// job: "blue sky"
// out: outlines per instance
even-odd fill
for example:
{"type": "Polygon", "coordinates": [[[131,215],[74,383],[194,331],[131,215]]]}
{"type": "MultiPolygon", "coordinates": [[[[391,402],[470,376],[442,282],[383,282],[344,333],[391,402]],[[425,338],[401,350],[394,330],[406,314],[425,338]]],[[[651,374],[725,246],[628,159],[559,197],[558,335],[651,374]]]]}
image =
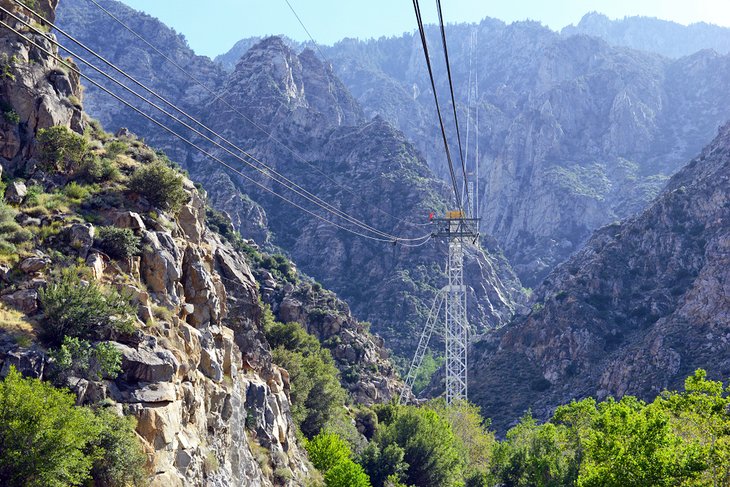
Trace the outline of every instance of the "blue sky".
{"type": "MultiPolygon", "coordinates": [[[[121,0],[126,4],[156,17],[186,36],[191,46],[197,53],[212,56],[225,52],[238,40],[245,37],[275,34],[284,34],[297,40],[305,40],[307,36],[286,4],[285,0],[208,0],[203,3],[199,0],[121,0]]],[[[636,15],[653,16],[686,24],[703,21],[730,27],[730,1],[725,0],[441,0],[446,22],[477,21],[488,15],[509,22],[527,19],[537,20],[557,30],[569,24],[577,23],[586,12],[599,11],[613,18],[636,15]]],[[[399,34],[416,28],[411,0],[289,0],[317,42],[330,44],[344,37],[365,38],[399,34]]],[[[421,5],[426,21],[435,22],[435,0],[424,0],[421,5]]]]}

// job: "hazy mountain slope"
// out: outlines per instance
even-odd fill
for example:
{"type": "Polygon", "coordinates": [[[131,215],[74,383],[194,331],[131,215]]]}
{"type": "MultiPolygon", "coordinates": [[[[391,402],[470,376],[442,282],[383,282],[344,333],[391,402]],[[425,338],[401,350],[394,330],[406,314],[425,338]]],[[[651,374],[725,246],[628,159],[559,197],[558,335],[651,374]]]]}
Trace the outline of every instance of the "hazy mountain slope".
{"type": "Polygon", "coordinates": [[[568,36],[578,34],[585,34],[601,38],[613,45],[628,47],[655,53],[674,58],[678,58],[693,54],[702,50],[711,49],[723,54],[730,52],[730,29],[702,22],[685,26],[674,22],[662,20],[656,18],[635,16],[612,20],[605,15],[596,12],[592,12],[585,15],[578,24],[565,27],[560,34],[568,36]]]}
{"type": "Polygon", "coordinates": [[[500,428],[529,408],[540,417],[545,417],[553,407],[577,397],[633,394],[650,399],[664,388],[680,388],[683,378],[700,366],[714,376],[730,374],[730,219],[730,125],[726,125],[708,148],[670,180],[667,189],[640,216],[599,229],[581,251],[555,270],[536,291],[532,313],[474,345],[471,365],[472,397],[500,428]]]}

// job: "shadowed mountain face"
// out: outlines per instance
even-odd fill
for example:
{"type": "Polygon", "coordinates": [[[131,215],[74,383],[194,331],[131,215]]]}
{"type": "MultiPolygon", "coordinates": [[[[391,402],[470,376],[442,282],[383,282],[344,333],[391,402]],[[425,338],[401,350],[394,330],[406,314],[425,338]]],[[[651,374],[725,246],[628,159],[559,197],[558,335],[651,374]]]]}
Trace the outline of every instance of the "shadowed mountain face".
{"type": "Polygon", "coordinates": [[[730,51],[730,29],[702,22],[686,26],[673,22],[647,17],[627,17],[623,19],[612,20],[603,14],[592,12],[585,15],[577,25],[571,25],[564,28],[561,33],[566,36],[581,34],[602,38],[611,45],[622,46],[655,53],[672,58],[678,58],[690,55],[702,50],[711,49],[719,53],[726,54],[730,51]]]}
{"type": "Polygon", "coordinates": [[[601,398],[631,394],[650,400],[664,388],[680,388],[684,378],[700,366],[717,376],[730,374],[730,225],[730,125],[726,125],[712,144],[669,181],[667,189],[639,216],[599,229],[580,252],[556,269],[536,291],[531,313],[473,346],[471,380],[477,386],[472,397],[501,429],[528,408],[544,419],[556,405],[587,396],[601,398]]]}
{"type": "MultiPolygon", "coordinates": [[[[114,28],[85,2],[66,1],[58,16],[61,25],[126,69],[245,150],[341,210],[388,233],[412,238],[431,234],[426,215],[432,210],[441,212],[447,209],[447,186],[434,176],[423,158],[399,131],[381,117],[368,117],[335,73],[309,50],[297,54],[280,38],[267,38],[250,47],[229,74],[206,58],[193,57],[184,40],[156,21],[113,2],[106,2],[117,14],[221,97],[217,99],[164,62],[125,32],[112,30],[120,35],[109,38],[102,34],[114,28]],[[140,51],[132,58],[125,51],[131,42],[140,51]],[[166,81],[175,76],[175,90],[167,90],[166,81]],[[142,66],[134,65],[138,56],[148,61],[142,66]]],[[[144,134],[205,186],[217,207],[227,212],[244,234],[259,236],[262,244],[273,234],[273,242],[288,252],[300,268],[346,299],[357,317],[372,322],[373,327],[397,353],[409,356],[436,291],[446,283],[442,269],[447,249],[433,241],[414,247],[358,237],[286,204],[272,194],[237,175],[213,167],[211,161],[171,139],[168,135],[139,121],[138,117],[90,88],[86,106],[91,113],[106,117],[105,124],[111,128],[124,126],[144,134]]],[[[472,320],[479,329],[506,324],[523,299],[521,285],[504,258],[497,253],[491,255],[470,247],[467,258],[472,320]]],[[[311,203],[274,183],[198,137],[196,141],[265,186],[307,208],[314,208],[311,203]]]]}

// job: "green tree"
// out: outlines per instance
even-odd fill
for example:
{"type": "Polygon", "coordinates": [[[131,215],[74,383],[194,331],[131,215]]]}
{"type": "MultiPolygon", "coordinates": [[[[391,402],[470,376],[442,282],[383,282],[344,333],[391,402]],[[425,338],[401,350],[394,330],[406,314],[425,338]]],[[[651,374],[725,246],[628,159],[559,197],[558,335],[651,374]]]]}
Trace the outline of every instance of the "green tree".
{"type": "Polygon", "coordinates": [[[101,426],[100,434],[94,443],[94,448],[101,453],[96,456],[92,469],[92,476],[97,485],[112,487],[142,486],[146,484],[147,473],[145,469],[147,458],[135,433],[136,421],[133,416],[118,416],[115,411],[108,409],[101,409],[96,412],[98,421],[101,426]]]}
{"type": "MultiPolygon", "coordinates": [[[[272,347],[274,362],[286,369],[290,376],[290,395],[292,403],[292,415],[305,437],[312,438],[326,427],[346,423],[341,421],[346,395],[338,379],[339,373],[328,350],[322,348],[318,340],[309,334],[297,323],[276,323],[268,310],[264,317],[266,337],[272,347]]],[[[351,424],[350,420],[345,422],[351,424]]]]}
{"type": "Polygon", "coordinates": [[[447,406],[444,399],[437,399],[428,404],[442,418],[448,422],[457,439],[457,447],[461,456],[465,461],[467,472],[487,472],[490,468],[493,453],[497,445],[494,433],[489,430],[489,422],[484,420],[479,407],[466,401],[457,401],[447,406]]]}
{"type": "Polygon", "coordinates": [[[685,391],[681,393],[673,392],[665,392],[655,401],[656,405],[669,413],[672,430],[682,438],[687,448],[699,450],[698,457],[702,459],[706,466],[705,471],[698,478],[697,485],[730,486],[730,396],[721,381],[707,380],[706,370],[699,369],[685,380],[685,391]]]}
{"type": "Polygon", "coordinates": [[[18,486],[39,487],[81,485],[89,478],[91,468],[96,456],[87,454],[87,450],[100,436],[101,428],[90,410],[75,406],[75,398],[72,394],[61,391],[36,379],[25,379],[13,368],[0,385],[0,484],[10,487],[18,486]]]}
{"type": "Polygon", "coordinates": [[[694,478],[704,467],[697,457],[697,451],[686,448],[679,436],[672,431],[669,414],[657,405],[648,405],[631,396],[625,396],[618,402],[610,399],[598,405],[598,413],[592,430],[585,443],[585,453],[577,484],[582,487],[600,486],[605,487],[673,486],[694,478]]]}
{"type": "Polygon", "coordinates": [[[352,454],[348,444],[335,433],[327,432],[321,432],[309,441],[305,441],[305,446],[310,460],[316,469],[322,472],[326,472],[335,465],[351,458],[352,454]]]}
{"type": "Polygon", "coordinates": [[[395,481],[398,482],[403,478],[408,468],[408,464],[404,461],[405,451],[398,444],[390,444],[386,445],[381,449],[379,445],[375,442],[369,443],[360,456],[358,463],[362,465],[365,471],[368,475],[374,487],[383,487],[395,481]]]}
{"type": "Polygon", "coordinates": [[[364,472],[362,467],[351,460],[347,460],[336,465],[325,473],[325,482],[327,487],[372,487],[368,477],[364,472]]]}
{"type": "Polygon", "coordinates": [[[404,450],[403,461],[409,465],[403,477],[404,483],[421,487],[448,487],[457,485],[463,480],[462,473],[464,464],[459,452],[459,446],[448,422],[430,408],[422,407],[388,405],[377,408],[379,427],[374,439],[382,449],[388,445],[397,445],[404,450]]]}
{"type": "Polygon", "coordinates": [[[184,190],[183,181],[183,176],[162,161],[157,160],[149,164],[144,165],[137,169],[133,174],[130,180],[129,187],[135,192],[140,194],[145,197],[150,204],[163,210],[177,211],[189,198],[188,193],[184,190]]]}
{"type": "Polygon", "coordinates": [[[538,425],[533,416],[529,413],[520,420],[519,424],[508,431],[505,441],[501,443],[495,452],[493,471],[499,481],[510,487],[516,486],[553,487],[573,484],[574,478],[571,478],[571,467],[575,455],[566,439],[566,427],[549,423],[538,425]]]}

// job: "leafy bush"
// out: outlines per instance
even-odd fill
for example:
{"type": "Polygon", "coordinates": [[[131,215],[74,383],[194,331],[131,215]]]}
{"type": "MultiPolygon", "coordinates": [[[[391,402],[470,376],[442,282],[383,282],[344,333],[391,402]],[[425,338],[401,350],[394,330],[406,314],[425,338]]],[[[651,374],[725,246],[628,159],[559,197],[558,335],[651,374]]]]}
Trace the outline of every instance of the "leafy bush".
{"type": "Polygon", "coordinates": [[[351,458],[352,454],[348,444],[337,435],[330,432],[321,432],[309,441],[305,441],[305,445],[309,458],[312,463],[319,471],[326,472],[335,465],[351,458]]]}
{"type": "Polygon", "coordinates": [[[90,344],[87,340],[66,336],[58,350],[50,351],[50,356],[54,359],[57,375],[62,383],[69,376],[79,377],[90,380],[100,380],[105,377],[113,379],[121,372],[121,352],[109,343],[90,344]]]}
{"type": "Polygon", "coordinates": [[[96,484],[111,487],[125,487],[146,485],[146,456],[135,434],[136,422],[134,417],[121,417],[111,410],[101,409],[97,411],[98,419],[102,426],[100,434],[94,443],[95,447],[102,450],[103,454],[94,463],[92,469],[92,476],[96,484]]]}
{"type": "Polygon", "coordinates": [[[372,487],[367,475],[361,466],[350,460],[340,463],[331,468],[325,475],[325,483],[327,487],[372,487]]]}
{"type": "Polygon", "coordinates": [[[371,487],[370,480],[363,468],[351,459],[352,453],[347,443],[336,434],[329,432],[321,432],[310,441],[305,442],[305,447],[314,467],[325,474],[325,482],[327,487],[371,487]]]}
{"type": "Polygon", "coordinates": [[[576,484],[575,451],[570,448],[566,434],[565,428],[548,423],[539,426],[529,413],[521,419],[520,423],[509,431],[505,441],[499,445],[495,453],[495,473],[498,480],[508,485],[533,485],[537,487],[556,487],[576,484]]]}
{"type": "Polygon", "coordinates": [[[328,350],[322,348],[318,340],[309,334],[297,323],[282,324],[274,322],[267,309],[268,320],[265,329],[266,337],[273,349],[274,362],[286,369],[290,375],[292,410],[292,416],[302,432],[308,438],[312,438],[327,426],[337,422],[338,416],[342,414],[342,409],[347,395],[340,385],[338,378],[338,371],[328,350]]]}
{"type": "Polygon", "coordinates": [[[2,114],[4,119],[9,123],[14,124],[18,124],[20,121],[20,117],[18,113],[14,110],[12,109],[8,109],[10,110],[4,110],[2,114]]]}
{"type": "Polygon", "coordinates": [[[35,379],[24,379],[16,370],[12,369],[0,386],[0,461],[0,484],[10,487],[17,486],[37,487],[79,485],[88,479],[95,456],[87,454],[89,448],[99,436],[101,428],[90,410],[75,406],[75,396],[35,379]]]}
{"type": "Polygon", "coordinates": [[[161,161],[158,160],[135,170],[131,178],[129,187],[134,191],[142,195],[154,206],[166,210],[176,211],[188,200],[188,195],[183,186],[183,176],[161,161]]]}
{"type": "Polygon", "coordinates": [[[18,212],[0,200],[0,255],[13,255],[17,253],[16,245],[26,242],[32,238],[32,234],[27,230],[22,228],[14,219],[18,212]]]}
{"type": "Polygon", "coordinates": [[[96,242],[96,246],[111,257],[117,259],[126,259],[132,256],[139,254],[141,241],[140,237],[136,236],[132,230],[128,228],[121,228],[110,226],[98,227],[96,242]]]}
{"type": "Polygon", "coordinates": [[[88,152],[88,143],[84,137],[77,134],[63,126],[56,126],[46,129],[39,130],[36,138],[38,159],[46,170],[54,170],[66,172],[73,172],[78,169],[88,152]]]}
{"type": "Polygon", "coordinates": [[[119,417],[112,411],[100,410],[95,413],[89,408],[75,406],[75,395],[38,380],[23,378],[12,366],[9,373],[0,385],[0,485],[11,487],[63,487],[73,485],[89,485],[92,478],[95,484],[116,487],[144,485],[146,458],[136,437],[134,419],[119,417]]]}
{"type": "Polygon", "coordinates": [[[88,157],[82,163],[77,174],[79,178],[87,182],[91,183],[103,181],[112,182],[121,179],[121,173],[116,162],[108,158],[88,157]]]}
{"type": "Polygon", "coordinates": [[[129,303],[129,299],[119,294],[115,289],[103,287],[95,282],[82,282],[76,268],[65,268],[52,278],[45,289],[41,289],[39,296],[44,315],[42,337],[50,344],[60,344],[65,336],[76,337],[93,340],[108,338],[111,332],[128,333],[134,331],[135,308],[129,303]]]}
{"type": "Polygon", "coordinates": [[[129,148],[128,144],[122,141],[112,141],[107,143],[104,148],[106,154],[109,158],[113,159],[117,156],[126,152],[129,148]]]}
{"type": "Polygon", "coordinates": [[[70,198],[70,199],[79,201],[85,199],[89,197],[91,193],[88,188],[78,184],[77,182],[71,182],[62,189],[63,194],[70,198]]]}
{"type": "Polygon", "coordinates": [[[459,450],[459,445],[449,423],[431,409],[406,406],[387,405],[376,408],[380,425],[374,439],[381,451],[390,445],[396,445],[403,450],[403,460],[408,466],[401,480],[408,485],[417,485],[421,487],[448,487],[458,485],[463,479],[462,473],[464,462],[459,450]]]}

